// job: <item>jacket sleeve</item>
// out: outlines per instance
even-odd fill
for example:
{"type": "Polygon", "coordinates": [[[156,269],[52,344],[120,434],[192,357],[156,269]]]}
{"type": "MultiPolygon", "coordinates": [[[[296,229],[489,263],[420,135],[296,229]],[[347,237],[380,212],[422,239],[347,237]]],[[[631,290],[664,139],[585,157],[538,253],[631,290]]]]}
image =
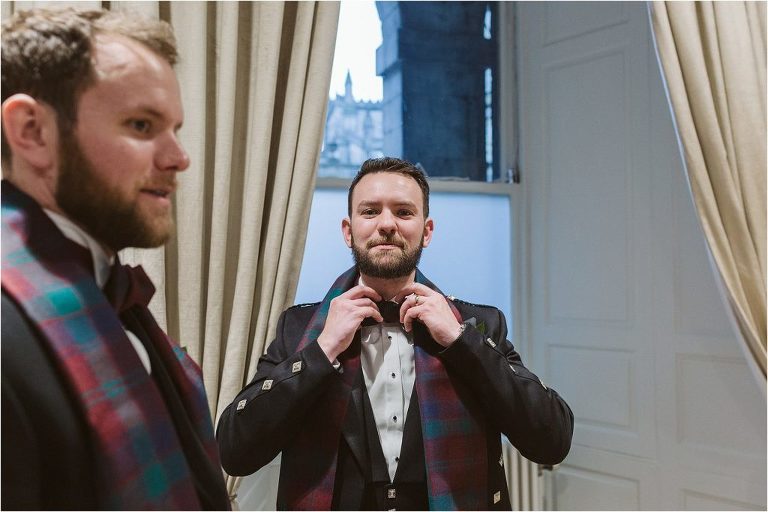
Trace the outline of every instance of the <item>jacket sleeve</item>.
{"type": "Polygon", "coordinates": [[[22,402],[3,376],[2,387],[2,416],[3,420],[2,435],[2,477],[3,509],[30,510],[41,510],[45,507],[42,500],[43,480],[39,466],[40,455],[37,444],[32,434],[34,430],[30,424],[30,420],[21,404],[22,402]]]}
{"type": "Polygon", "coordinates": [[[507,330],[503,314],[497,308],[483,307],[484,312],[490,315],[485,324],[493,327],[484,333],[469,324],[458,340],[439,354],[449,371],[457,375],[473,391],[491,425],[495,425],[526,458],[539,464],[556,464],[562,461],[569,452],[573,431],[573,414],[564,400],[523,365],[520,356],[506,338],[507,330]]]}
{"type": "Polygon", "coordinates": [[[276,332],[276,338],[270,345],[266,354],[260,358],[254,378],[222,413],[217,429],[217,440],[219,445],[223,468],[229,475],[244,476],[253,473],[271,461],[294,437],[307,420],[305,416],[312,410],[312,405],[326,387],[329,380],[336,372],[317,342],[313,341],[300,351],[293,353],[299,341],[296,327],[290,325],[290,308],[280,316],[276,332]]]}

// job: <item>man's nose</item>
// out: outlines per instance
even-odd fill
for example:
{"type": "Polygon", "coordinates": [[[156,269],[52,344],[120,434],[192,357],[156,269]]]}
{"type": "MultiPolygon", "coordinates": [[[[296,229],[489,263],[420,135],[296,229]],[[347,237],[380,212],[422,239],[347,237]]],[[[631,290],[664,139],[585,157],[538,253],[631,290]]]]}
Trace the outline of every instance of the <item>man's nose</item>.
{"type": "Polygon", "coordinates": [[[186,170],[190,164],[189,156],[181,144],[176,134],[169,134],[162,142],[158,148],[156,156],[156,165],[159,170],[176,171],[178,172],[186,170]]]}
{"type": "Polygon", "coordinates": [[[395,216],[390,211],[385,209],[381,214],[379,218],[378,230],[383,233],[391,233],[395,231],[397,227],[396,220],[395,216]]]}

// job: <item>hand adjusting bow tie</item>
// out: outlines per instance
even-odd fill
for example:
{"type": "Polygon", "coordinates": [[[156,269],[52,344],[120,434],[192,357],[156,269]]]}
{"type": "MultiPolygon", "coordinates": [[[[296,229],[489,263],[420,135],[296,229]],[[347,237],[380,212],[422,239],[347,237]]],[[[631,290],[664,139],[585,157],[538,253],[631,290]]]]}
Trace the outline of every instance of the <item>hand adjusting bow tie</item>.
{"type": "Polygon", "coordinates": [[[112,267],[103,291],[110,303],[119,315],[135,305],[147,306],[155,292],[155,288],[141,266],[132,267],[128,265],[122,265],[117,258],[112,267]]]}
{"type": "MultiPolygon", "coordinates": [[[[400,323],[400,304],[390,301],[383,301],[375,303],[384,319],[384,323],[400,323]]],[[[376,325],[378,323],[371,317],[367,317],[362,324],[364,326],[376,325]]]]}

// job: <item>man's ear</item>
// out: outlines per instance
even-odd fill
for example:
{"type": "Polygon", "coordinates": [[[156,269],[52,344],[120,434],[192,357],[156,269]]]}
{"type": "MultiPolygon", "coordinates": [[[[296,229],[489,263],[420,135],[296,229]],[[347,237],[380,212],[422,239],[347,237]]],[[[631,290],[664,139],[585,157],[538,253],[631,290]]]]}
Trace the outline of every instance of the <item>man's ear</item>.
{"type": "Polygon", "coordinates": [[[2,122],[3,132],[11,151],[13,159],[23,161],[30,167],[41,170],[50,169],[56,162],[58,151],[58,130],[55,112],[48,106],[38,101],[26,94],[15,94],[6,99],[2,105],[2,122]]]}
{"type": "Polygon", "coordinates": [[[342,220],[342,231],[344,238],[345,242],[350,249],[352,246],[352,242],[351,223],[350,219],[347,217],[342,220]]]}
{"type": "Polygon", "coordinates": [[[434,223],[431,218],[427,218],[425,222],[423,236],[423,240],[422,247],[426,248],[430,244],[434,228],[434,223]]]}

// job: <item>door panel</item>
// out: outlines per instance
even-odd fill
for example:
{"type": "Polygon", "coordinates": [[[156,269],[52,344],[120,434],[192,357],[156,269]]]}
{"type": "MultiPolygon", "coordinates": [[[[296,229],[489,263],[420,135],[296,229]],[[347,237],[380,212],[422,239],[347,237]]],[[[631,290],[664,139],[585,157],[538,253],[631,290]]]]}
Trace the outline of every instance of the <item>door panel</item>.
{"type": "Polygon", "coordinates": [[[574,448],[554,477],[554,502],[559,509],[675,509],[680,508],[765,509],[766,453],[766,404],[734,337],[717,290],[684,175],[652,45],[646,3],[591,2],[543,3],[516,3],[521,155],[528,253],[526,309],[521,330],[536,368],[570,402],[576,418],[574,448]]]}

